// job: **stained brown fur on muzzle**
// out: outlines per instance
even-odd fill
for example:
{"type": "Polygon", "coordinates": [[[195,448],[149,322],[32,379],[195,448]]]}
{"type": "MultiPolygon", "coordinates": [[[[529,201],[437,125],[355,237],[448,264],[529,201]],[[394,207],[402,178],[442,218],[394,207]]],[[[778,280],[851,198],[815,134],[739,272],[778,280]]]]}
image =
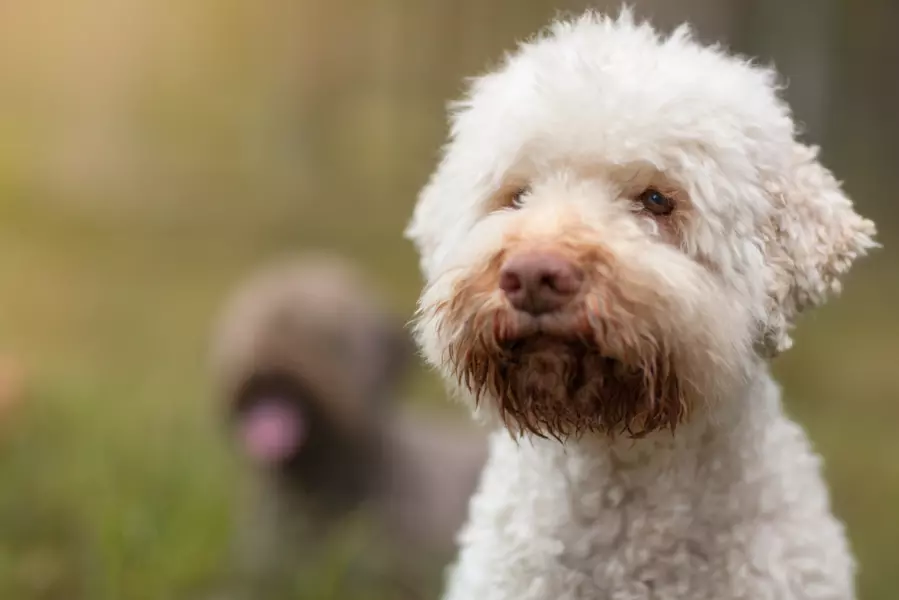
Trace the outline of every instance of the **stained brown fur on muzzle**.
{"type": "Polygon", "coordinates": [[[673,430],[688,412],[681,388],[668,363],[662,359],[639,367],[630,367],[614,359],[601,356],[597,348],[585,342],[554,340],[539,348],[544,339],[502,345],[498,353],[479,343],[454,362],[459,383],[473,393],[479,403],[493,398],[505,423],[514,433],[529,432],[542,437],[550,436],[560,439],[586,432],[599,432],[611,435],[625,434],[636,438],[661,429],[673,430]]]}
{"type": "Polygon", "coordinates": [[[613,267],[603,260],[600,268],[584,269],[591,275],[584,292],[561,311],[534,316],[514,309],[505,302],[496,302],[496,260],[491,260],[485,270],[459,283],[451,300],[437,307],[444,333],[451,337],[447,358],[460,385],[473,394],[478,404],[492,400],[507,427],[515,434],[527,432],[561,439],[586,432],[640,437],[657,430],[674,430],[686,417],[689,408],[670,348],[651,316],[653,310],[639,290],[627,290],[608,274],[613,267]]]}

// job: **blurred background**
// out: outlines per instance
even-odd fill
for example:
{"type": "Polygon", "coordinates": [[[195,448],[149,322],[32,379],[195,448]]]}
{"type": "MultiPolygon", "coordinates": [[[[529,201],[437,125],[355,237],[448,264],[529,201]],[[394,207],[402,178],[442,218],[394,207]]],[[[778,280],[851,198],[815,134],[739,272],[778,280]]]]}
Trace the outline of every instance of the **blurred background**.
{"type": "MultiPolygon", "coordinates": [[[[212,320],[225,291],[262,260],[287,252],[321,247],[337,249],[356,259],[383,282],[397,311],[411,315],[420,283],[415,253],[400,235],[418,190],[432,169],[445,133],[444,102],[460,94],[462,77],[479,73],[558,12],[618,4],[570,0],[77,0],[0,2],[0,597],[12,600],[201,598],[223,576],[231,534],[235,469],[208,401],[205,357],[212,320]]],[[[804,424],[824,457],[838,515],[846,521],[859,559],[862,600],[894,600],[899,592],[899,276],[896,259],[899,171],[899,3],[895,0],[645,0],[634,5],[664,28],[689,19],[701,38],[775,62],[789,83],[787,95],[812,142],[823,144],[825,161],[842,178],[862,213],[877,220],[884,248],[854,269],[842,298],[805,319],[798,331],[796,347],[776,362],[792,414],[804,424]]],[[[439,410],[452,410],[435,378],[421,370],[411,395],[439,410]]]]}

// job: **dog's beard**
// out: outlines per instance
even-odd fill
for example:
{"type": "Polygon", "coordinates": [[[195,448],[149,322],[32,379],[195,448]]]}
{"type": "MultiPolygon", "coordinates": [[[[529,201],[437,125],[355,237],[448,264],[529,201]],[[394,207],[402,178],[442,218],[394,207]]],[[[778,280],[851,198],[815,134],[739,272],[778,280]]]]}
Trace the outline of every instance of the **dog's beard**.
{"type": "Polygon", "coordinates": [[[449,348],[449,361],[459,384],[474,395],[476,402],[494,401],[504,424],[515,434],[527,432],[543,437],[562,439],[588,432],[641,437],[658,430],[673,430],[687,416],[688,406],[670,351],[654,337],[612,328],[613,324],[597,318],[595,312],[583,313],[579,317],[523,321],[502,311],[468,321],[449,348]],[[603,352],[604,340],[616,348],[614,352],[603,352]]]}
{"type": "Polygon", "coordinates": [[[705,404],[741,378],[749,319],[706,273],[705,269],[664,246],[649,244],[641,249],[641,261],[629,261],[594,243],[595,232],[583,236],[570,230],[553,250],[581,267],[585,278],[579,293],[555,312],[534,315],[514,309],[498,289],[499,273],[506,251],[496,253],[479,267],[447,271],[424,291],[416,329],[427,359],[457,381],[487,413],[497,413],[512,434],[528,433],[562,439],[592,432],[613,436],[641,437],[662,430],[673,431],[688,419],[694,407],[705,404]],[[668,264],[664,276],[648,265],[668,264]],[[658,252],[654,261],[645,257],[658,252]]]}

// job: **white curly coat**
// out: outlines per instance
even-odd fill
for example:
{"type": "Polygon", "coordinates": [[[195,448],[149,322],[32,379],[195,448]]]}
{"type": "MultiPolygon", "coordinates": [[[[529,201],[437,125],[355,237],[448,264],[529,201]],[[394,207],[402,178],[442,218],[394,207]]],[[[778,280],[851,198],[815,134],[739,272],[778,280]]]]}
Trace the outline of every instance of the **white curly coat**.
{"type": "MultiPolygon", "coordinates": [[[[766,360],[790,347],[789,331],[800,312],[826,301],[853,260],[873,247],[874,224],[857,215],[838,183],[817,160],[817,150],[798,143],[789,109],[778,97],[775,73],[694,41],[684,26],[665,38],[624,11],[615,19],[592,14],[553,24],[545,33],[522,45],[493,72],[473,80],[468,97],[453,106],[451,136],[440,165],[421,194],[406,234],[419,249],[426,285],[415,330],[425,358],[440,371],[481,420],[494,427],[489,461],[460,536],[461,553],[449,576],[445,600],[737,600],[848,600],[854,597],[854,565],[843,527],[832,514],[819,460],[802,430],[786,417],[766,360]],[[573,218],[623,265],[617,276],[647,302],[635,309],[665,335],[683,342],[675,348],[698,393],[693,411],[674,433],[659,430],[640,440],[589,433],[561,441],[526,435],[516,439],[503,429],[493,402],[477,402],[459,383],[448,352],[464,328],[444,312],[465,279],[481,273],[512,236],[552,243],[573,218]],[[635,210],[632,191],[660,178],[682,191],[690,209],[673,245],[657,223],[635,210]],[[526,185],[529,194],[520,207],[503,203],[509,189],[526,185]]],[[[500,292],[484,292],[472,305],[471,314],[503,302],[500,292]]]]}

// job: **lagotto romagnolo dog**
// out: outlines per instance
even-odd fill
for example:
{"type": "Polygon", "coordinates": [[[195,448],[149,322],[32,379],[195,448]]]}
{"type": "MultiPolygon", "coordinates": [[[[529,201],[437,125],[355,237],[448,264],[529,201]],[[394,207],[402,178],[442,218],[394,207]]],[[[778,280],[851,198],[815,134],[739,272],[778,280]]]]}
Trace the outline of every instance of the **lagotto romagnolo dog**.
{"type": "Polygon", "coordinates": [[[453,106],[450,139],[438,168],[420,195],[407,234],[419,251],[426,283],[415,328],[423,353],[488,425],[499,426],[492,437],[490,458],[460,537],[460,555],[450,573],[445,600],[676,600],[846,600],[854,597],[854,563],[842,525],[832,514],[819,460],[802,429],[786,417],[767,360],[791,346],[790,331],[797,317],[839,290],[839,280],[855,259],[874,246],[874,224],[859,216],[833,176],[817,159],[817,149],[801,143],[773,71],[695,41],[685,26],[664,37],[625,11],[615,19],[594,14],[556,23],[512,54],[493,72],[473,80],[467,97],[453,106]]]}
{"type": "Polygon", "coordinates": [[[424,570],[440,569],[453,554],[453,537],[465,519],[467,504],[485,459],[487,445],[482,432],[421,413],[401,403],[401,387],[414,357],[414,347],[403,322],[388,309],[379,289],[358,266],[336,254],[321,252],[274,261],[242,281],[224,303],[210,349],[215,396],[227,418],[230,433],[253,474],[248,500],[239,513],[237,548],[240,570],[267,587],[322,567],[335,540],[346,534],[360,514],[372,527],[359,541],[363,550],[350,566],[354,585],[396,583],[415,588],[432,585],[424,570]]]}

